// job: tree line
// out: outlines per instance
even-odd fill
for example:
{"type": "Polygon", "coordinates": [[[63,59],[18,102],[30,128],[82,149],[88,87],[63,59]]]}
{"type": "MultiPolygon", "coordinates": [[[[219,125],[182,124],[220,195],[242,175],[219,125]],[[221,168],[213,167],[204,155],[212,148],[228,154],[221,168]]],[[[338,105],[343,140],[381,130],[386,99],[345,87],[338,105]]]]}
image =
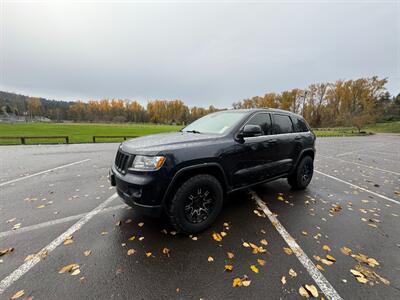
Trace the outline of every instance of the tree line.
{"type": "MultiPolygon", "coordinates": [[[[312,84],[304,89],[293,89],[277,93],[267,93],[262,96],[256,96],[236,102],[232,104],[233,109],[267,107],[288,110],[303,115],[312,127],[354,126],[360,129],[366,124],[378,121],[385,121],[400,120],[400,94],[392,97],[386,89],[387,79],[381,79],[375,77],[350,80],[340,80],[330,83],[322,83],[312,84]]],[[[209,113],[220,110],[211,105],[207,108],[197,107],[188,107],[182,100],[151,100],[144,106],[136,101],[117,99],[108,99],[70,102],[51,100],[20,95],[0,91],[0,107],[3,113],[13,114],[17,116],[24,116],[28,119],[38,116],[44,116],[56,121],[68,120],[78,122],[148,122],[166,124],[187,124],[209,113]]]]}

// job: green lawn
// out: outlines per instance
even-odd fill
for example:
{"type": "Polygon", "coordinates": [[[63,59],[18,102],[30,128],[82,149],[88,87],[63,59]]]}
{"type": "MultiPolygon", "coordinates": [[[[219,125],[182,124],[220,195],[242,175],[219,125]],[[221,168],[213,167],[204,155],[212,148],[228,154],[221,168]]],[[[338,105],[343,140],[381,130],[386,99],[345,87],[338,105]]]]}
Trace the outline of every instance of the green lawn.
{"type": "MultiPolygon", "coordinates": [[[[70,143],[83,143],[92,142],[92,136],[97,135],[112,136],[117,135],[142,136],[157,133],[177,131],[183,127],[181,126],[146,124],[98,124],[76,123],[26,123],[22,124],[0,124],[0,136],[70,136],[70,143]]],[[[43,143],[57,143],[64,142],[63,140],[53,139],[27,139],[26,144],[43,143]]],[[[7,139],[7,140],[0,139],[0,144],[19,144],[20,140],[7,139]]],[[[99,142],[114,142],[124,140],[119,138],[117,139],[99,139],[99,142]]]]}
{"type": "MultiPolygon", "coordinates": [[[[177,131],[183,126],[146,124],[99,124],[77,123],[26,123],[22,124],[0,124],[0,136],[70,136],[70,143],[88,143],[92,142],[92,136],[97,135],[120,135],[139,136],[165,132],[177,131]]],[[[315,132],[318,137],[337,136],[355,136],[360,135],[356,128],[345,127],[343,128],[324,128],[316,129],[315,132]]],[[[369,126],[364,129],[367,133],[374,132],[400,133],[400,122],[392,122],[390,123],[379,123],[372,126],[369,126]]],[[[31,140],[27,139],[26,144],[45,143],[58,143],[65,142],[61,139],[37,139],[31,140]]],[[[0,144],[20,144],[20,139],[8,139],[6,140],[0,139],[0,144]]],[[[116,139],[99,139],[98,142],[116,142],[124,139],[118,138],[116,139]]]]}

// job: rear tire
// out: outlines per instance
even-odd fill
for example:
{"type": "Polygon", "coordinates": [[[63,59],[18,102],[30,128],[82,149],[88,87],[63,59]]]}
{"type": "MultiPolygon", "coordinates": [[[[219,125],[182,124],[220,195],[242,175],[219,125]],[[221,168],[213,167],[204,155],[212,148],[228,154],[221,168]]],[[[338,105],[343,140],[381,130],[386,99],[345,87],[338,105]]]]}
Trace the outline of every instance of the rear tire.
{"type": "Polygon", "coordinates": [[[288,177],[288,182],[290,186],[294,189],[301,190],[305,189],[309,184],[311,181],[313,174],[313,161],[312,157],[308,156],[304,156],[298,164],[294,173],[288,177]]]}
{"type": "Polygon", "coordinates": [[[206,174],[201,174],[193,177],[184,182],[177,190],[170,202],[167,211],[168,216],[171,223],[178,232],[189,234],[201,232],[210,226],[216,219],[222,209],[223,201],[223,191],[220,182],[213,176],[206,174]]]}

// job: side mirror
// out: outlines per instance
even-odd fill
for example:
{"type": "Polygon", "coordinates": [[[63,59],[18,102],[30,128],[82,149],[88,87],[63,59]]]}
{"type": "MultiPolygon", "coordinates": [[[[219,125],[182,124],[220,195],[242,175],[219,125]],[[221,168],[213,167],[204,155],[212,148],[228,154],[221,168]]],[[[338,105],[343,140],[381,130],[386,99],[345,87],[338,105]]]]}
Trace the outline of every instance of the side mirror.
{"type": "Polygon", "coordinates": [[[241,132],[241,136],[244,137],[252,137],[261,135],[262,133],[261,127],[258,125],[245,125],[241,132]]]}

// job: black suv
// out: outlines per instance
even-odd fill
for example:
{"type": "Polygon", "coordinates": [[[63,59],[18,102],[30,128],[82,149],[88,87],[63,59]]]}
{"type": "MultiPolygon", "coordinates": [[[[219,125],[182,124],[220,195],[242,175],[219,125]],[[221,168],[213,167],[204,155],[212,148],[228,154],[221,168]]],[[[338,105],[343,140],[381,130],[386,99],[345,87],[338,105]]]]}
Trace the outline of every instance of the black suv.
{"type": "Polygon", "coordinates": [[[110,173],[111,184],[116,187],[118,194],[126,203],[142,213],[158,216],[164,211],[168,216],[172,224],[179,232],[194,233],[204,230],[214,222],[221,210],[225,196],[232,192],[250,187],[254,185],[280,178],[287,178],[290,185],[296,189],[305,189],[310,182],[313,174],[313,162],[315,154],[315,135],[302,117],[287,111],[272,109],[247,109],[243,110],[228,110],[210,114],[200,118],[178,132],[152,135],[137,138],[124,142],[120,145],[110,173]]]}

